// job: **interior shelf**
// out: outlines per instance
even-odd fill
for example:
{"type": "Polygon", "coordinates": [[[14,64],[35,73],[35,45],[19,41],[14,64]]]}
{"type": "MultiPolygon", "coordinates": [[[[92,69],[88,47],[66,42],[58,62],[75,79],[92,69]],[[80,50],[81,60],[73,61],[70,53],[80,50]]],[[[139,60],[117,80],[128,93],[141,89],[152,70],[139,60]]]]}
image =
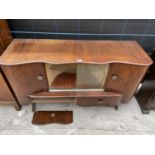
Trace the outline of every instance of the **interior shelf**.
{"type": "Polygon", "coordinates": [[[52,89],[71,89],[76,88],[76,74],[74,73],[66,73],[62,72],[64,73],[59,74],[53,81],[51,85],[52,89]]]}

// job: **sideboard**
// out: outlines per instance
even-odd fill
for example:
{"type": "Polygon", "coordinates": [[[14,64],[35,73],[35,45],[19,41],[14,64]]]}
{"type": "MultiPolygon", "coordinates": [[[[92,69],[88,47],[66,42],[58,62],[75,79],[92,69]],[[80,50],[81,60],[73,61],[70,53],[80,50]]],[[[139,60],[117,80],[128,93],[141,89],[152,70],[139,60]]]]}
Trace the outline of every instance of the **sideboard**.
{"type": "Polygon", "coordinates": [[[82,106],[96,106],[100,105],[117,107],[121,103],[128,103],[132,97],[148,68],[152,63],[151,59],[139,45],[136,41],[98,41],[60,40],[38,39],[14,39],[0,57],[0,62],[3,71],[7,77],[10,84],[14,91],[17,98],[21,105],[25,105],[33,103],[39,103],[46,102],[51,103],[62,102],[73,103],[82,106]]]}

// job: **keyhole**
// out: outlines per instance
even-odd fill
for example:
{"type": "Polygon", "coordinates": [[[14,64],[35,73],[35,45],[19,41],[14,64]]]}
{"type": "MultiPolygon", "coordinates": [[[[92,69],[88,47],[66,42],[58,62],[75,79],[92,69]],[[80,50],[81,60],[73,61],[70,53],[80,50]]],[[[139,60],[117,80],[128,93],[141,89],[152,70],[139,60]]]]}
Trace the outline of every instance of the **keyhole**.
{"type": "Polygon", "coordinates": [[[101,104],[103,104],[103,100],[102,99],[98,99],[98,103],[101,104]]]}

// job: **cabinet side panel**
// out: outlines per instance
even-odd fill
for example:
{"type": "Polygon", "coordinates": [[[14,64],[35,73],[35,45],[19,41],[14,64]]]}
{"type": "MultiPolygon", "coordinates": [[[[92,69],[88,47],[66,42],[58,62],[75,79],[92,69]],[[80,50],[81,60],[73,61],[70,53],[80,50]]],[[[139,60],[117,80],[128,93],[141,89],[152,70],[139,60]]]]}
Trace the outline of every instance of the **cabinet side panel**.
{"type": "Polygon", "coordinates": [[[138,66],[126,64],[122,64],[119,63],[115,64],[111,64],[110,67],[108,77],[106,82],[105,89],[107,91],[111,91],[118,92],[123,94],[123,97],[121,101],[123,103],[129,102],[132,97],[133,96],[135,91],[139,84],[146,72],[148,68],[148,66],[138,66]],[[115,78],[112,77],[116,76],[115,77],[115,78]]]}
{"type": "Polygon", "coordinates": [[[1,86],[0,91],[0,102],[9,103],[15,103],[16,102],[8,87],[4,79],[3,78],[2,74],[0,72],[0,88],[1,86]]]}
{"type": "Polygon", "coordinates": [[[44,64],[25,64],[27,65],[9,66],[4,66],[2,67],[12,87],[13,88],[16,95],[18,99],[22,105],[29,104],[30,104],[30,101],[28,95],[29,95],[36,92],[41,91],[47,90],[48,88],[47,80],[45,71],[44,64]],[[38,76],[42,76],[43,78],[42,80],[38,80],[37,78],[38,76]]]}

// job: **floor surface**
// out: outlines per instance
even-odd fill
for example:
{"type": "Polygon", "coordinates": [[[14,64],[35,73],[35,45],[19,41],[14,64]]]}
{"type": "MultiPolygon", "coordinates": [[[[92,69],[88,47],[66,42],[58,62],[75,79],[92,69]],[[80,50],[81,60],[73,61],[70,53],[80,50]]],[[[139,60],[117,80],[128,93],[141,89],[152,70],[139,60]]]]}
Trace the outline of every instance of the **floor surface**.
{"type": "Polygon", "coordinates": [[[119,106],[119,110],[117,112],[114,108],[108,107],[81,107],[71,104],[41,104],[37,106],[38,111],[39,110],[73,110],[74,114],[74,121],[72,124],[68,125],[53,124],[40,126],[34,125],[31,124],[33,112],[32,114],[31,110],[31,106],[24,106],[21,111],[17,112],[12,106],[0,106],[0,134],[18,135],[22,134],[26,135],[39,134],[44,134],[69,135],[82,134],[80,135],[91,134],[113,134],[111,135],[120,134],[155,134],[155,111],[151,111],[149,115],[143,115],[141,112],[137,102],[134,97],[128,104],[122,105],[119,106]]]}

